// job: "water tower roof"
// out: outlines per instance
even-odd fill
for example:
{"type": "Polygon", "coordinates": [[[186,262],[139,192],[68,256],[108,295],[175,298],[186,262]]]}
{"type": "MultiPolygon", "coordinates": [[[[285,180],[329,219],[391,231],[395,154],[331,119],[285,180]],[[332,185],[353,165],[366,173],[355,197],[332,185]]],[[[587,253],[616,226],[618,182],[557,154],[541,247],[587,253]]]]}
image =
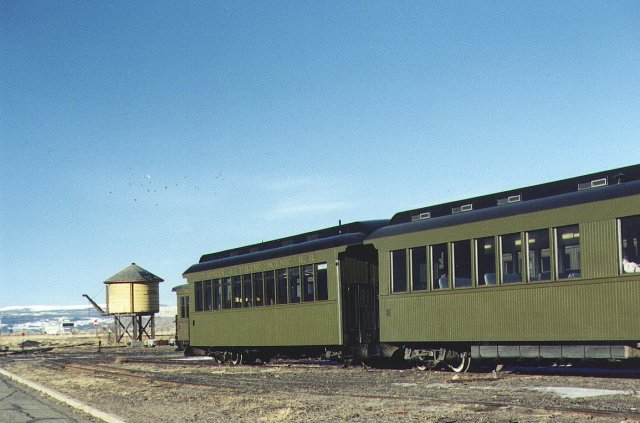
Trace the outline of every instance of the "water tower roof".
{"type": "Polygon", "coordinates": [[[107,284],[114,283],[158,283],[163,281],[163,279],[142,268],[134,263],[133,263],[103,282],[107,284]]]}

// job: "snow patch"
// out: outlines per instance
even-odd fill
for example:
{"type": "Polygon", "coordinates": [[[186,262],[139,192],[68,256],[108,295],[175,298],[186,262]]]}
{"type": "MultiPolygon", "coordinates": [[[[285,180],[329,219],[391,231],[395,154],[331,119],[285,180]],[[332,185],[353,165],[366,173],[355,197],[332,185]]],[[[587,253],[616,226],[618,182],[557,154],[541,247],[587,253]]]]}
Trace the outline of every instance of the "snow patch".
{"type": "Polygon", "coordinates": [[[539,388],[529,388],[532,390],[542,392],[550,392],[564,398],[572,399],[614,395],[634,395],[634,391],[624,390],[616,390],[600,389],[588,388],[566,387],[541,387],[539,388]]]}

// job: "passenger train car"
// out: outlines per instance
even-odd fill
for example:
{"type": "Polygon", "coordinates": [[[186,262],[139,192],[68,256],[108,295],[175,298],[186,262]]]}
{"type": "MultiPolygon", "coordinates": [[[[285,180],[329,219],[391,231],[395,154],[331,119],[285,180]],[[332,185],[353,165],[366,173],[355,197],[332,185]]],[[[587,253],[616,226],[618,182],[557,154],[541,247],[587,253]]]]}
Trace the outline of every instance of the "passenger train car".
{"type": "Polygon", "coordinates": [[[190,315],[189,308],[189,287],[187,283],[173,288],[172,291],[176,293],[177,305],[177,313],[175,319],[175,345],[181,350],[185,349],[189,343],[189,326],[190,324],[189,319],[190,315]]]}
{"type": "Polygon", "coordinates": [[[190,300],[189,345],[224,361],[265,361],[276,354],[299,355],[321,353],[344,359],[398,358],[427,368],[444,364],[456,371],[466,371],[473,359],[509,360],[514,359],[562,360],[589,359],[621,360],[640,357],[640,165],[398,213],[389,221],[358,222],[204,256],[185,272],[190,300]]]}
{"type": "Polygon", "coordinates": [[[259,244],[202,256],[200,262],[190,267],[184,274],[188,281],[191,302],[189,336],[190,351],[201,350],[209,352],[220,361],[266,361],[276,354],[300,355],[321,353],[326,350],[340,352],[345,338],[342,328],[349,326],[342,309],[345,303],[340,288],[362,278],[377,280],[377,271],[370,263],[375,262],[376,256],[372,247],[363,245],[364,239],[374,231],[388,224],[388,220],[348,223],[347,224],[259,244]]]}

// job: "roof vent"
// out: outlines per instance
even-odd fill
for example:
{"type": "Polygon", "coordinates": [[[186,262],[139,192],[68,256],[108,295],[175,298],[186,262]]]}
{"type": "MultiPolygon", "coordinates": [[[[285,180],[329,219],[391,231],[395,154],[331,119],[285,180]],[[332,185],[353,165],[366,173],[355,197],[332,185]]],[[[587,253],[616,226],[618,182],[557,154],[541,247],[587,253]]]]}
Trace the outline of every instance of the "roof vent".
{"type": "Polygon", "coordinates": [[[607,178],[603,178],[599,179],[593,180],[592,181],[584,183],[579,183],[578,186],[578,190],[580,191],[595,188],[606,186],[608,185],[607,178]]]}
{"type": "Polygon", "coordinates": [[[514,203],[519,202],[523,201],[522,200],[521,194],[517,194],[519,195],[513,195],[506,198],[500,199],[497,200],[497,205],[502,205],[514,203]]]}
{"type": "Polygon", "coordinates": [[[473,205],[471,204],[467,204],[459,207],[456,207],[452,208],[452,214],[454,214],[471,211],[473,210],[473,205]]]}
{"type": "Polygon", "coordinates": [[[431,213],[429,212],[424,212],[419,214],[411,216],[411,220],[412,222],[415,221],[427,219],[431,217],[431,213]]]}

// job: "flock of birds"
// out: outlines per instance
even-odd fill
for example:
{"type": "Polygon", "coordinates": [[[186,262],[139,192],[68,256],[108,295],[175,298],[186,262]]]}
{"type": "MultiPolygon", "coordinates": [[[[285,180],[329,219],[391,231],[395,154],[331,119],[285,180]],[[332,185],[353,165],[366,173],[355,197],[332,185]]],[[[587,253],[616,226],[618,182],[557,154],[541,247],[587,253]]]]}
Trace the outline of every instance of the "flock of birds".
{"type": "MultiPolygon", "coordinates": [[[[199,197],[204,192],[210,191],[197,184],[190,183],[188,176],[184,176],[180,181],[168,183],[152,178],[151,174],[147,174],[140,176],[136,176],[130,167],[130,177],[134,179],[129,181],[122,189],[109,189],[109,196],[124,193],[128,196],[127,200],[133,203],[138,203],[144,201],[148,202],[151,195],[152,202],[156,207],[160,205],[161,194],[168,193],[173,190],[180,190],[182,194],[189,194],[196,193],[199,197]]],[[[218,182],[224,180],[223,173],[219,173],[211,175],[213,180],[218,182]]],[[[216,192],[212,190],[211,195],[215,196],[216,192]]]]}

